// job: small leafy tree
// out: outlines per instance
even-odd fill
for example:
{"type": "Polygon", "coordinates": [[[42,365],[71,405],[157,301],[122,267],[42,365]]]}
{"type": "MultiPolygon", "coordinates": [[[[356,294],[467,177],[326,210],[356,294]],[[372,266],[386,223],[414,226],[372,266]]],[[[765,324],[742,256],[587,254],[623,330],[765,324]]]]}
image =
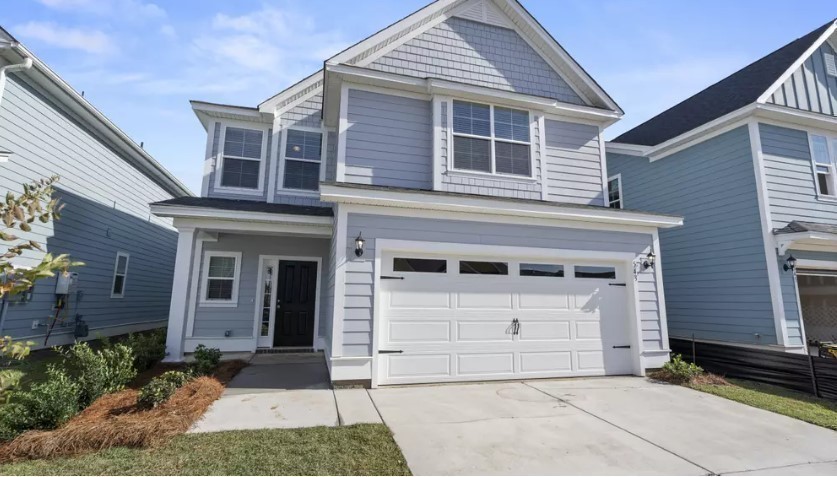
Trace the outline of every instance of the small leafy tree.
{"type": "MultiPolygon", "coordinates": [[[[31,342],[24,343],[18,342],[13,342],[10,337],[2,337],[0,340],[0,366],[6,366],[6,361],[17,360],[21,360],[29,354],[30,350],[31,342]]],[[[6,391],[16,386],[19,382],[22,376],[20,371],[12,369],[2,369],[0,372],[0,402],[4,401],[6,396],[6,391]]]]}

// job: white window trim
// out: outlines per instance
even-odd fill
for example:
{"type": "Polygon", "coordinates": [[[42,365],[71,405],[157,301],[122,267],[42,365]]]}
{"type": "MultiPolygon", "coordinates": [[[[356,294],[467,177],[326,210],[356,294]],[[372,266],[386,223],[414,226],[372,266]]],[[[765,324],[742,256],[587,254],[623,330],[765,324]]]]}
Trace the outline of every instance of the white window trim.
{"type": "Polygon", "coordinates": [[[808,141],[812,171],[817,199],[825,201],[837,201],[837,136],[832,136],[824,133],[807,131],[808,141]],[[827,165],[817,163],[814,154],[814,149],[813,140],[815,136],[822,137],[826,139],[826,145],[831,163],[827,165]],[[818,166],[828,167],[830,170],[830,185],[834,194],[825,194],[820,191],[818,166]]]}
{"type": "Polygon", "coordinates": [[[531,110],[507,106],[491,102],[457,98],[450,98],[448,102],[447,115],[447,121],[449,133],[448,156],[448,172],[461,175],[472,175],[495,179],[500,178],[507,180],[515,180],[523,182],[534,182],[538,179],[535,175],[535,161],[534,144],[532,130],[533,114],[531,110]],[[486,105],[490,107],[490,137],[454,132],[453,113],[455,101],[486,105]],[[490,141],[490,172],[455,168],[455,151],[454,142],[456,136],[486,140],[490,141]],[[528,176],[496,172],[495,144],[498,140],[502,142],[525,145],[529,145],[530,172],[528,176]],[[530,137],[528,142],[505,139],[495,137],[494,124],[494,113],[495,107],[527,112],[530,137]]]}
{"type": "Polygon", "coordinates": [[[129,267],[130,255],[129,253],[118,251],[116,255],[114,266],[113,276],[111,286],[111,291],[110,298],[124,298],[127,284],[127,279],[129,267]],[[114,287],[116,282],[119,259],[124,256],[126,260],[125,270],[123,276],[123,280],[121,294],[114,293],[114,287]]]}
{"type": "Polygon", "coordinates": [[[622,186],[622,182],[621,173],[608,177],[607,182],[607,189],[606,187],[607,198],[606,196],[607,206],[610,208],[612,202],[609,195],[609,184],[612,180],[617,179],[618,183],[619,202],[620,204],[619,209],[624,209],[624,198],[622,186]]]}
{"type": "Polygon", "coordinates": [[[321,149],[319,175],[320,182],[325,181],[325,171],[326,167],[325,160],[327,153],[327,130],[323,128],[319,128],[296,126],[289,126],[282,129],[281,139],[279,149],[277,156],[279,163],[276,180],[277,188],[277,192],[291,194],[293,195],[319,197],[319,187],[314,190],[286,188],[284,182],[284,175],[286,160],[315,163],[319,161],[295,158],[286,158],[286,152],[288,131],[292,130],[321,133],[321,149]]]}
{"type": "Polygon", "coordinates": [[[207,251],[204,255],[202,263],[201,274],[201,293],[199,303],[201,307],[238,307],[238,297],[242,254],[241,252],[221,251],[207,251]],[[232,298],[228,300],[209,299],[206,297],[208,289],[209,271],[209,265],[211,257],[231,257],[236,259],[233,281],[232,298]]]}
{"type": "MultiPolygon", "coordinates": [[[[214,186],[214,191],[221,192],[231,192],[236,194],[251,195],[256,195],[260,196],[264,194],[265,187],[264,180],[268,154],[267,147],[270,126],[262,124],[251,123],[227,120],[222,123],[218,143],[218,150],[216,158],[216,162],[214,186]],[[254,189],[238,187],[223,186],[222,181],[224,162],[224,145],[227,127],[229,127],[262,131],[262,142],[260,159],[258,159],[259,165],[258,188],[254,189]]],[[[230,158],[244,160],[257,161],[256,159],[233,156],[230,158]]]]}

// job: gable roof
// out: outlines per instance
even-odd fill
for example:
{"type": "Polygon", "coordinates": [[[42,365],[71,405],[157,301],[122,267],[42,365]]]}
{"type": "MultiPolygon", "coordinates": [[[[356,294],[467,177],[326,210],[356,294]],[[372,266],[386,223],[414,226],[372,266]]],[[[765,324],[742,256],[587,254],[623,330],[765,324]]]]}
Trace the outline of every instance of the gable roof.
{"type": "Polygon", "coordinates": [[[799,62],[807,57],[806,52],[817,46],[827,39],[827,33],[837,25],[837,20],[833,20],[760,59],[641,124],[615,138],[612,142],[651,146],[655,146],[757,101],[767,93],[771,92],[787,73],[795,70],[799,62]]]}

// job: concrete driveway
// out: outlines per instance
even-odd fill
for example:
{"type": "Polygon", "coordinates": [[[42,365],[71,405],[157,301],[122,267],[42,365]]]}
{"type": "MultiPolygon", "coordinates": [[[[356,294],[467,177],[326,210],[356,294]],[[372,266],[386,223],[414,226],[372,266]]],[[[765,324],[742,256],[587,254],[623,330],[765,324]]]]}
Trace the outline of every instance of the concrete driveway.
{"type": "Polygon", "coordinates": [[[652,383],[642,378],[604,378],[596,379],[551,380],[463,385],[421,386],[377,389],[369,392],[385,422],[391,428],[414,475],[481,474],[648,474],[693,475],[747,473],[762,475],[837,475],[837,432],[682,387],[652,383]]]}

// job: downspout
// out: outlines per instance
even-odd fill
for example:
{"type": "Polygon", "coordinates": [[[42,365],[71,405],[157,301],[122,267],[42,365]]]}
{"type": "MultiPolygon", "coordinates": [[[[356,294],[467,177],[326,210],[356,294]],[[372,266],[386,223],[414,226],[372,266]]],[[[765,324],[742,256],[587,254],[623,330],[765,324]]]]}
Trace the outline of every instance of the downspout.
{"type": "MultiPolygon", "coordinates": [[[[8,73],[10,72],[26,70],[32,67],[33,63],[32,59],[27,57],[20,63],[12,64],[0,67],[0,103],[2,103],[3,94],[4,92],[8,73]]],[[[17,49],[19,43],[15,42],[11,42],[6,44],[0,45],[0,51],[17,49]]]]}

